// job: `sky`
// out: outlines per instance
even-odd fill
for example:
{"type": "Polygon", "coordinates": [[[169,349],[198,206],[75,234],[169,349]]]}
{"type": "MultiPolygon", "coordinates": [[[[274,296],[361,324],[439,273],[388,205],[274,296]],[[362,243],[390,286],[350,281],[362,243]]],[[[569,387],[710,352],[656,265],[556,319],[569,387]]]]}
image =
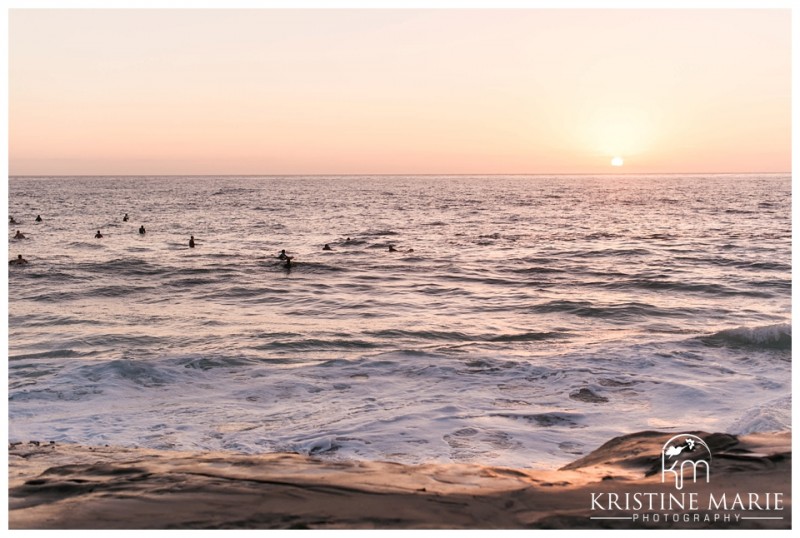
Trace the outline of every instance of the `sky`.
{"type": "Polygon", "coordinates": [[[787,9],[327,9],[286,10],[16,9],[9,11],[8,127],[9,175],[336,174],[513,174],[790,172],[791,168],[791,11],[787,9]]]}

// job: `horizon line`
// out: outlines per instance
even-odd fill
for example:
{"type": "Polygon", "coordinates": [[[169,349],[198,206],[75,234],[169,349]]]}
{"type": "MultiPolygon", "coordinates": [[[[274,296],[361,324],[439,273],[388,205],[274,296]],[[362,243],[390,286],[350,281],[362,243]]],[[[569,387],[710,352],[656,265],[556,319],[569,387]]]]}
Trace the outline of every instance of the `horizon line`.
{"type": "Polygon", "coordinates": [[[478,172],[462,173],[300,173],[282,174],[270,173],[266,174],[246,173],[241,174],[231,173],[218,173],[200,174],[184,173],[162,174],[157,173],[137,174],[118,173],[102,174],[8,174],[7,178],[54,177],[192,177],[332,177],[336,176],[357,177],[387,177],[420,176],[430,177],[443,176],[490,176],[494,177],[513,176],[581,176],[662,175],[751,175],[768,174],[772,175],[785,174],[792,175],[792,170],[787,171],[766,171],[754,172],[750,171],[706,172],[695,171],[677,172],[599,172],[595,173],[581,172],[571,173],[567,172],[507,173],[482,173],[478,172]]]}

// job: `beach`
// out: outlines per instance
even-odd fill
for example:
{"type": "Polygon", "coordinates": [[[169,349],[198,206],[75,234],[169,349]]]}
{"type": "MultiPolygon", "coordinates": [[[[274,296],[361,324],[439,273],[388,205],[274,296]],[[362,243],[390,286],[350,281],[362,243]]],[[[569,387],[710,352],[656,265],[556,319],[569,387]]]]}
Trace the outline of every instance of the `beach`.
{"type": "Polygon", "coordinates": [[[469,464],[439,464],[411,465],[373,461],[328,461],[297,454],[281,453],[250,455],[219,452],[199,453],[41,443],[22,443],[9,448],[9,525],[11,529],[503,529],[542,528],[791,528],[791,439],[789,434],[760,434],[740,437],[694,432],[711,446],[713,461],[710,480],[684,485],[684,494],[694,494],[698,505],[661,510],[661,496],[678,493],[670,483],[661,483],[660,449],[672,434],[661,432],[640,432],[611,440],[590,454],[557,470],[518,469],[469,464]],[[655,500],[652,509],[638,509],[630,501],[626,511],[622,498],[639,499],[648,492],[655,500]],[[620,509],[606,509],[610,493],[618,495],[620,509]],[[710,494],[714,504],[709,508],[704,501],[710,494]],[[734,504],[737,494],[744,505],[734,504]]]}

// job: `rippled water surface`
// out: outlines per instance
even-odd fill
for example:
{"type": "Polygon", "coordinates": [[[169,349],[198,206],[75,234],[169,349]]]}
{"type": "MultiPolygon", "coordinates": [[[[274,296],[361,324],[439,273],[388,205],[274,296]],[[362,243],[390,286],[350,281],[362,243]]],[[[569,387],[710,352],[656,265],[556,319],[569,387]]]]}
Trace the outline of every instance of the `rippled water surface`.
{"type": "Polygon", "coordinates": [[[402,462],[459,461],[542,468],[572,461],[615,435],[645,429],[728,431],[734,434],[790,428],[791,185],[790,176],[670,176],[189,177],[10,178],[8,211],[20,224],[9,226],[9,256],[23,255],[30,264],[9,267],[9,404],[11,441],[34,439],[184,449],[224,449],[251,452],[290,450],[333,458],[393,460],[402,462]],[[283,248],[295,259],[289,270],[275,256],[283,248]],[[11,239],[18,228],[28,239],[11,239]]]}

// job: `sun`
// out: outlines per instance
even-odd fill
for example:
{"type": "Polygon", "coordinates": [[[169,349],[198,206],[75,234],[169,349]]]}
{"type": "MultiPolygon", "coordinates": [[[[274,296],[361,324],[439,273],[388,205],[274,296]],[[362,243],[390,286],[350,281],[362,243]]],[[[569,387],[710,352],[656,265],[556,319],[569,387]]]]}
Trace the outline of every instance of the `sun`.
{"type": "Polygon", "coordinates": [[[612,158],[611,163],[612,166],[619,167],[623,166],[624,162],[623,158],[619,156],[616,156],[612,158]]]}

